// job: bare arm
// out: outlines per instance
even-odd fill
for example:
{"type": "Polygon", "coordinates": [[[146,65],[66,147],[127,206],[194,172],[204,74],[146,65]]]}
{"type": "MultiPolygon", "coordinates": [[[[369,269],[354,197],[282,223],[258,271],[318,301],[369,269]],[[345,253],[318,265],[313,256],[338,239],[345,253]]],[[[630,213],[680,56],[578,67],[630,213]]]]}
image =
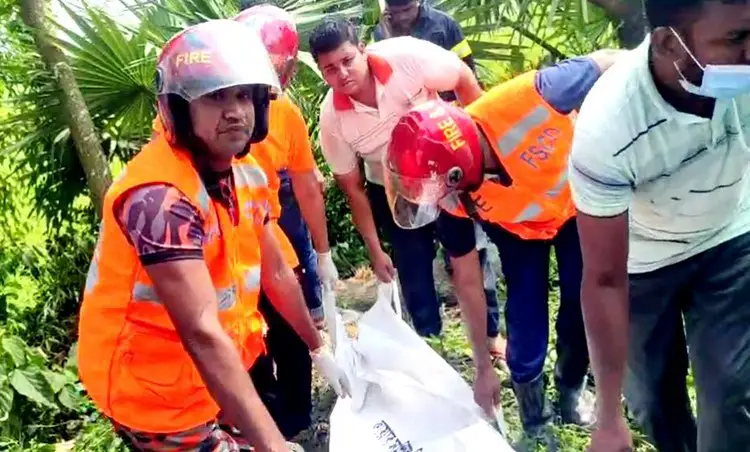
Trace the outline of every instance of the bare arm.
{"type": "Polygon", "coordinates": [[[364,179],[360,169],[356,168],[349,173],[342,175],[336,175],[335,180],[348,199],[352,212],[353,221],[364,241],[371,256],[377,252],[382,250],[370,204],[364,186],[364,179]]]}
{"type": "Polygon", "coordinates": [[[300,173],[296,172],[290,172],[294,194],[301,211],[302,216],[306,224],[310,231],[315,248],[318,253],[324,253],[329,251],[329,246],[327,224],[324,199],[319,182],[314,171],[300,173]]]}
{"type": "Polygon", "coordinates": [[[307,345],[311,351],[315,351],[323,345],[304,300],[301,288],[293,271],[289,266],[284,258],[270,224],[265,227],[260,241],[261,249],[261,286],[266,293],[272,305],[307,345]]]}
{"type": "Polygon", "coordinates": [[[461,70],[459,76],[458,81],[454,90],[457,98],[462,106],[467,106],[482,95],[483,92],[472,69],[467,64],[462,64],[461,70]]]}
{"type": "Polygon", "coordinates": [[[606,72],[609,68],[628,52],[627,50],[617,49],[601,49],[590,54],[587,56],[594,61],[599,68],[602,73],[606,72]]]}
{"type": "Polygon", "coordinates": [[[209,391],[229,420],[235,424],[258,451],[283,451],[287,449],[286,442],[260,399],[232,341],[222,328],[218,318],[218,304],[211,278],[203,260],[180,260],[146,266],[146,271],[154,282],[156,292],[164,304],[187,351],[196,365],[209,391]]]}
{"type": "Polygon", "coordinates": [[[486,329],[487,303],[483,287],[483,279],[478,252],[473,248],[469,253],[457,258],[452,257],[451,260],[454,271],[453,280],[461,308],[462,316],[466,323],[473,351],[473,356],[476,368],[474,383],[474,400],[482,409],[489,419],[495,419],[496,409],[500,402],[500,394],[501,388],[493,367],[486,341],[487,333],[486,329]]]}
{"type": "Polygon", "coordinates": [[[621,417],[621,395],[623,378],[627,355],[628,343],[629,308],[627,263],[628,249],[628,212],[609,218],[592,217],[579,211],[577,221],[583,257],[582,306],[593,371],[596,378],[599,416],[597,421],[603,429],[620,421],[621,417]]]}
{"type": "Polygon", "coordinates": [[[472,346],[475,364],[478,370],[492,367],[491,359],[486,342],[487,336],[487,303],[483,285],[483,277],[478,252],[474,249],[462,257],[451,257],[451,262],[453,269],[453,282],[461,308],[461,312],[468,329],[468,333],[472,346]]]}

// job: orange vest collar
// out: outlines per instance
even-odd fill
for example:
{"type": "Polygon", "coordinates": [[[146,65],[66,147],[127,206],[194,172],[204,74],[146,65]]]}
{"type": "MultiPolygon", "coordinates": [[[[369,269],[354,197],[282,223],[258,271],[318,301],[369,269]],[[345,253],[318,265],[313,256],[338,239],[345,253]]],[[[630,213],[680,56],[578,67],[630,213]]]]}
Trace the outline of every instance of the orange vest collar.
{"type": "MultiPolygon", "coordinates": [[[[367,62],[370,71],[377,81],[382,85],[388,82],[393,73],[393,69],[386,59],[377,55],[371,54],[367,54],[367,62]]],[[[335,92],[333,94],[333,105],[336,110],[350,110],[355,107],[352,100],[348,95],[335,92]]]]}

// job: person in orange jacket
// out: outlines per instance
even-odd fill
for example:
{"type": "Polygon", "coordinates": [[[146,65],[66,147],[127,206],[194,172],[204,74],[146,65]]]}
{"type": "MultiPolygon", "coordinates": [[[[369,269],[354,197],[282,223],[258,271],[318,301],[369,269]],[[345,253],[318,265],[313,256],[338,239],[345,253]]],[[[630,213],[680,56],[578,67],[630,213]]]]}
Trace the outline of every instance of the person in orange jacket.
{"type": "MultiPolygon", "coordinates": [[[[266,138],[252,147],[251,154],[265,171],[273,194],[270,213],[271,221],[276,221],[284,234],[285,253],[298,274],[307,305],[318,329],[325,325],[322,301],[322,283],[332,288],[339,276],[330,254],[324,199],[315,174],[316,164],[313,156],[305,120],[300,110],[284,92],[270,102],[269,119],[269,132],[266,138]]],[[[260,309],[269,326],[266,341],[268,354],[258,360],[251,374],[259,393],[285,437],[291,438],[310,426],[312,419],[312,368],[306,345],[278,314],[265,295],[261,292],[260,309]]],[[[296,68],[299,40],[294,20],[289,13],[273,5],[262,4],[247,8],[233,19],[247,25],[259,34],[270,56],[283,90],[291,84],[296,68]]]]}
{"type": "Polygon", "coordinates": [[[483,281],[475,245],[473,219],[479,222],[499,251],[507,286],[506,320],[508,336],[508,364],[527,439],[545,442],[549,449],[556,446],[548,427],[553,415],[547,402],[543,370],[548,346],[548,286],[550,249],[554,246],[559,270],[561,296],[557,324],[557,360],[554,379],[560,396],[559,407],[563,422],[589,426],[594,422],[594,412],[590,397],[583,397],[589,362],[580,303],[582,262],[573,205],[567,181],[567,166],[573,131],[573,117],[589,89],[616,58],[607,50],[518,76],[489,90],[464,110],[442,101],[431,101],[415,107],[396,123],[383,163],[387,196],[395,222],[402,228],[418,228],[437,220],[437,229],[454,269],[454,284],[468,324],[477,366],[474,397],[489,414],[498,401],[499,384],[488,359],[482,359],[486,326],[483,281]]]}
{"type": "MultiPolygon", "coordinates": [[[[288,95],[283,94],[271,102],[269,136],[252,149],[252,154],[267,171],[270,186],[277,192],[278,201],[272,205],[272,217],[276,218],[291,243],[305,275],[303,290],[307,302],[316,323],[322,326],[324,318],[321,296],[321,285],[333,287],[338,279],[338,272],[332,259],[329,245],[325,204],[318,177],[318,169],[313,155],[306,122],[299,108],[288,95]]],[[[268,4],[259,4],[244,10],[234,18],[259,32],[278,74],[282,90],[286,91],[293,79],[296,72],[299,41],[295,23],[291,15],[281,8],[268,4]]]]}
{"type": "Polygon", "coordinates": [[[157,66],[158,109],[164,130],[135,156],[106,193],[98,242],[89,271],[80,314],[78,361],[81,380],[99,410],[111,420],[117,432],[133,450],[238,450],[249,445],[258,451],[287,451],[289,447],[258,395],[247,372],[264,349],[265,322],[258,309],[259,291],[266,291],[275,308],[308,345],[313,362],[340,395],[349,393],[346,377],[323,344],[306,307],[298,281],[283,256],[268,216],[269,192],[266,176],[249,152],[251,146],[267,136],[269,103],[279,90],[279,83],[268,54],[256,33],[235,21],[217,20],[190,27],[174,36],[163,48],[157,66]],[[223,430],[218,418],[229,421],[237,429],[223,430]]]}

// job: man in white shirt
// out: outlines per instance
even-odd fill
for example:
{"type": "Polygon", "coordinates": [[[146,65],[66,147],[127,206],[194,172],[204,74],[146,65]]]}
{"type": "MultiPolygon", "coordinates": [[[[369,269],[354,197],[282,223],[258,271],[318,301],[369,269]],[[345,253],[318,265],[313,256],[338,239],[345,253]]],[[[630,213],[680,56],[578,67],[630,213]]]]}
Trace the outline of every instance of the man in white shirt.
{"type": "MultiPolygon", "coordinates": [[[[391,132],[398,119],[413,106],[437,97],[439,91],[454,91],[462,104],[467,105],[483,93],[470,68],[455,54],[429,42],[410,37],[391,38],[365,47],[358,40],[354,26],[344,18],[327,19],[314,30],[310,37],[311,52],[327,83],[331,88],[323,102],[320,115],[320,137],[322,151],[340,187],[347,195],[355,224],[366,244],[372,266],[379,280],[387,282],[393,278],[395,269],[390,258],[382,248],[376,229],[381,229],[390,240],[406,305],[416,330],[422,336],[438,335],[441,329],[440,311],[434,282],[432,262],[435,256],[435,230],[433,225],[411,230],[402,229],[395,225],[388,206],[383,185],[381,158],[390,140],[391,132]],[[360,160],[364,160],[364,176],[360,168],[360,160]]],[[[504,348],[494,347],[495,342],[493,337],[487,342],[491,351],[504,352],[504,348]]],[[[497,325],[498,311],[490,312],[491,324],[497,325]]]]}
{"type": "Polygon", "coordinates": [[[632,445],[632,439],[621,413],[620,400],[624,378],[627,405],[659,451],[747,451],[750,444],[750,176],[750,4],[743,1],[703,0],[647,0],[646,11],[653,30],[649,38],[606,73],[592,89],[578,116],[571,160],[570,181],[576,205],[584,266],[582,301],[598,395],[598,428],[592,438],[592,452],[618,452],[632,445]],[[686,389],[689,350],[697,390],[698,422],[697,428],[686,389]]]}

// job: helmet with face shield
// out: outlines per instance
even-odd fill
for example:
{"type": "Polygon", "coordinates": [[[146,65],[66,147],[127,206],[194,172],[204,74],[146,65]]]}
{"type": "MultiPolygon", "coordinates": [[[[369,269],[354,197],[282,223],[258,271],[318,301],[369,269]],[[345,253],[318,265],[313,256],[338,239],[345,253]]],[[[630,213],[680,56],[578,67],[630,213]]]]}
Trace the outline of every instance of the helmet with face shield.
{"type": "Polygon", "coordinates": [[[426,225],[436,220],[442,208],[451,210],[459,204],[459,192],[478,188],[483,178],[483,162],[478,129],[471,117],[461,109],[436,99],[414,107],[398,121],[392,132],[390,144],[383,158],[384,179],[389,206],[397,225],[406,229],[415,229],[426,225]]]}
{"type": "Polygon", "coordinates": [[[268,54],[259,36],[244,25],[230,20],[212,20],[185,29],[170,39],[163,49],[158,60],[156,77],[159,115],[170,143],[186,147],[194,140],[189,103],[203,96],[226,88],[238,86],[251,86],[253,103],[255,108],[255,124],[249,143],[261,142],[268,133],[268,112],[270,100],[280,93],[280,84],[268,54]]]}

